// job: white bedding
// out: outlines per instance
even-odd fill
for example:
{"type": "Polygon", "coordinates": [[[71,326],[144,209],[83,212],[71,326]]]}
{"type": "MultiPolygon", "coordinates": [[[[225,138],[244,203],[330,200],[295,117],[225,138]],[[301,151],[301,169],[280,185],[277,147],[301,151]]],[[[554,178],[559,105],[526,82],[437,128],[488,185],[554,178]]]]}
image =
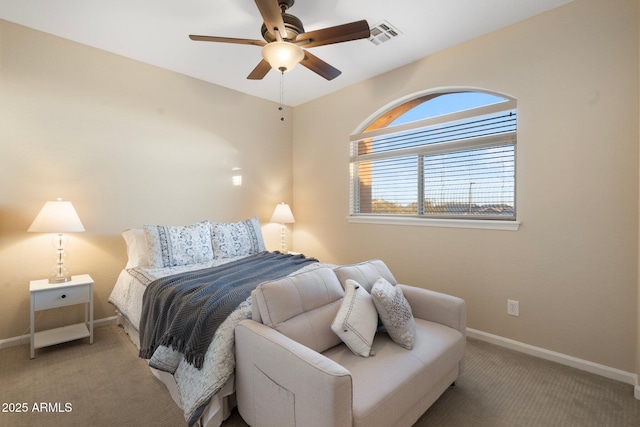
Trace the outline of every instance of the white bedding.
{"type": "MultiPolygon", "coordinates": [[[[161,367],[163,371],[173,372],[182,408],[188,421],[198,415],[197,410],[210,401],[233,375],[235,366],[234,347],[234,330],[237,323],[242,320],[251,317],[251,306],[250,298],[238,307],[218,328],[205,355],[205,360],[201,371],[185,361],[180,353],[163,346],[159,347],[150,360],[151,365],[161,367]]],[[[138,331],[142,309],[142,301],[146,286],[156,279],[179,273],[217,266],[243,258],[243,257],[219,259],[200,264],[161,268],[141,267],[123,270],[120,274],[109,299],[121,315],[138,331]]],[[[304,266],[299,272],[318,268],[326,264],[314,263],[304,266]]]]}
{"type": "Polygon", "coordinates": [[[186,265],[173,267],[167,267],[155,268],[150,266],[133,268],[122,270],[113,289],[108,301],[113,304],[124,317],[138,330],[140,322],[140,317],[142,310],[142,298],[147,285],[157,279],[171,275],[191,271],[195,271],[206,268],[217,266],[244,258],[243,256],[233,258],[217,259],[203,263],[186,265]]]}

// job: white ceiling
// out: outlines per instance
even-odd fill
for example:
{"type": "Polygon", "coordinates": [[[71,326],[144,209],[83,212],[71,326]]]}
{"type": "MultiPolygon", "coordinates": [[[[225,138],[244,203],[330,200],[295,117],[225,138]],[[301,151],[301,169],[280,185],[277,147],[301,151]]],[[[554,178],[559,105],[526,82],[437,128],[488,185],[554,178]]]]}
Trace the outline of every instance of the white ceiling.
{"type": "MultiPolygon", "coordinates": [[[[0,0],[0,18],[127,57],[266,99],[278,102],[280,95],[280,74],[272,70],[263,80],[253,81],[245,79],[261,59],[261,48],[254,46],[190,41],[189,34],[259,39],[262,20],[253,0],[0,0]]],[[[289,12],[302,20],[306,32],[363,19],[372,27],[385,19],[401,31],[402,35],[378,46],[365,39],[313,48],[312,53],[342,71],[342,75],[329,82],[300,65],[284,75],[284,101],[286,105],[296,106],[458,44],[570,2],[565,0],[297,0],[289,12]]]]}

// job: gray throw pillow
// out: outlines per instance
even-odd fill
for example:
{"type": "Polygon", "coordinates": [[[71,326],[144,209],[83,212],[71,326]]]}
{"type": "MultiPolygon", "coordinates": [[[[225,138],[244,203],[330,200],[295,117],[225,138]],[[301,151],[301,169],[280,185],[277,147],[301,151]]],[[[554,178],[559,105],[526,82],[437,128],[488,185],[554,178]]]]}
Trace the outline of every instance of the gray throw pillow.
{"type": "Polygon", "coordinates": [[[393,341],[403,347],[410,350],[413,348],[415,337],[415,322],[408,302],[404,296],[400,287],[391,284],[381,276],[373,285],[371,293],[372,298],[381,320],[388,334],[393,341]]]}

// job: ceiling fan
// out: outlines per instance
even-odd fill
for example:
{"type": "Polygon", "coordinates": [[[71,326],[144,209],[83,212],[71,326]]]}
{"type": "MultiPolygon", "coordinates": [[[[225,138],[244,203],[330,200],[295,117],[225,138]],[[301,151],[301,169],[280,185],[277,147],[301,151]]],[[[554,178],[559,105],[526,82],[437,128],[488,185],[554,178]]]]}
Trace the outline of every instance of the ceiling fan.
{"type": "Polygon", "coordinates": [[[305,32],[301,19],[285,12],[294,4],[295,0],[254,0],[264,21],[261,31],[264,40],[195,35],[189,35],[190,40],[253,45],[262,47],[263,58],[253,71],[248,75],[247,79],[258,80],[263,79],[271,68],[278,70],[282,73],[289,71],[299,63],[328,80],[332,80],[342,73],[339,70],[303,49],[367,38],[370,36],[370,29],[366,19],[350,23],[308,32],[305,32]]]}

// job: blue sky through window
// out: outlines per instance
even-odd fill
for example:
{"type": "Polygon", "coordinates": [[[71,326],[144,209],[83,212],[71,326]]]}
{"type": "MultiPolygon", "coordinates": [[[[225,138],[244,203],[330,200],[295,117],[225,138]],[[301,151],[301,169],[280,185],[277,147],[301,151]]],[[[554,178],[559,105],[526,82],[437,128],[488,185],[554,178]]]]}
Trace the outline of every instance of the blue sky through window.
{"type": "Polygon", "coordinates": [[[432,117],[483,106],[505,101],[505,98],[490,94],[478,92],[459,92],[444,94],[421,104],[403,114],[394,120],[389,126],[393,126],[432,117]]]}

